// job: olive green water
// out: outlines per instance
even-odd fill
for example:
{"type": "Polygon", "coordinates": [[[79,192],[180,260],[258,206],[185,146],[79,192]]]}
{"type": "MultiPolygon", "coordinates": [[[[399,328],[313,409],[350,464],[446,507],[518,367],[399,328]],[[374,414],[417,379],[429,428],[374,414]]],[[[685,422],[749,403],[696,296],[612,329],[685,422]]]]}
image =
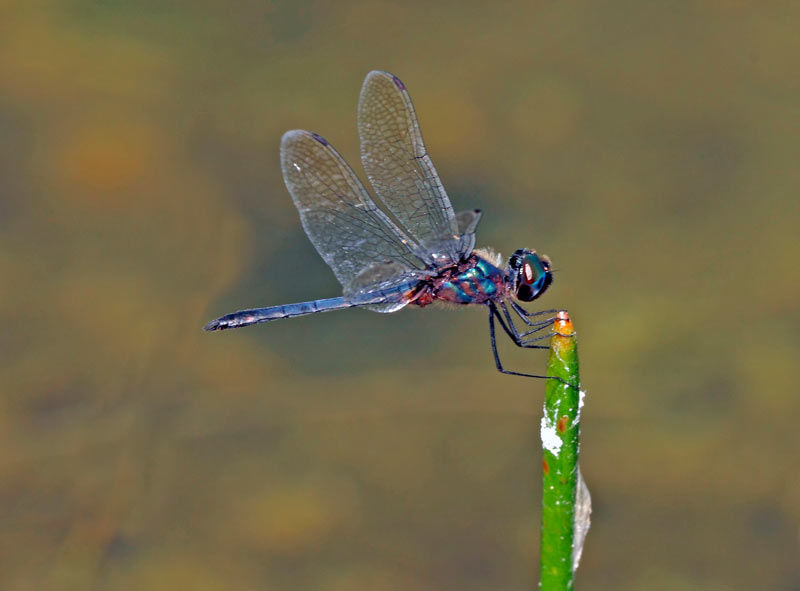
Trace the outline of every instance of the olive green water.
{"type": "MultiPolygon", "coordinates": [[[[538,572],[541,383],[498,375],[491,359],[485,310],[408,310],[388,316],[353,310],[218,334],[202,333],[204,322],[236,309],[338,295],[336,280],[306,240],[279,173],[278,144],[284,130],[301,127],[321,133],[357,165],[356,102],[364,75],[384,68],[403,78],[415,100],[426,142],[456,209],[483,208],[477,242],[505,253],[527,246],[551,255],[558,273],[541,306],[569,309],[580,336],[585,406],[580,465],[594,497],[594,513],[576,589],[797,589],[800,585],[799,307],[800,279],[798,225],[800,4],[785,2],[625,2],[395,3],[6,1],[0,1],[0,548],[0,589],[522,590],[535,588],[538,572]]],[[[515,351],[503,344],[508,367],[540,374],[546,354],[515,351]]]]}

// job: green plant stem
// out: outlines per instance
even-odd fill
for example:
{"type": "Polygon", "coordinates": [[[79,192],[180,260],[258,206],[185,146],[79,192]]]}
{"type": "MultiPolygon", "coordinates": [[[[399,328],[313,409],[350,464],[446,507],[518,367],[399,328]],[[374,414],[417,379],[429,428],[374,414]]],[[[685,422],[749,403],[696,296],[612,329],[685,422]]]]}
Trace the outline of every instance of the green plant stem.
{"type": "Polygon", "coordinates": [[[579,426],[581,399],[579,381],[577,346],[574,329],[567,313],[563,311],[558,313],[551,344],[546,375],[555,379],[547,379],[544,411],[541,426],[543,453],[542,459],[543,475],[540,588],[544,591],[573,590],[573,547],[576,489],[578,478],[579,426]]]}

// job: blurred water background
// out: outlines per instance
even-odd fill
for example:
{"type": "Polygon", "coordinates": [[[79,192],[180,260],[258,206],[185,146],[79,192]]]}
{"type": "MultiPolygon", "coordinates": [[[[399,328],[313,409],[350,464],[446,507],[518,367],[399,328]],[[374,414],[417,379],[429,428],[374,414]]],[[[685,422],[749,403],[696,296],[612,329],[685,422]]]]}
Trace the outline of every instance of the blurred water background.
{"type": "MultiPolygon", "coordinates": [[[[0,7],[0,589],[532,590],[538,577],[539,478],[538,423],[544,384],[497,374],[491,361],[485,310],[405,310],[392,316],[352,310],[217,334],[202,333],[205,321],[236,309],[338,295],[340,287],[304,235],[279,173],[278,144],[284,130],[302,127],[325,135],[359,171],[355,108],[362,80],[370,69],[386,69],[403,78],[415,100],[426,142],[456,209],[484,208],[478,241],[506,254],[523,245],[551,255],[558,272],[541,306],[569,309],[578,329],[585,388],[582,469],[594,497],[594,517],[577,583],[582,589],[800,589],[800,519],[798,187],[800,183],[800,3],[715,0],[688,2],[298,2],[2,1],[0,7]]],[[[546,356],[505,345],[502,353],[514,369],[541,371],[546,356]]]]}

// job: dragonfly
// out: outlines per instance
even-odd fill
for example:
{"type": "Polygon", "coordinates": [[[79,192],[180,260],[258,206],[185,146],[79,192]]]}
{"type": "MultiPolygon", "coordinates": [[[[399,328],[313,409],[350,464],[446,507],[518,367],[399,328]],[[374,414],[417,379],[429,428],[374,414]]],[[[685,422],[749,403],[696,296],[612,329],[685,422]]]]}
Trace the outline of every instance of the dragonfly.
{"type": "Polygon", "coordinates": [[[482,213],[477,208],[456,214],[423,141],[418,119],[406,85],[397,77],[385,71],[372,71],[365,77],[358,104],[358,128],[362,166],[375,195],[374,199],[349,165],[323,136],[303,130],[291,130],[283,134],[280,151],[282,175],[309,240],[343,286],[342,296],[238,311],[213,320],[204,327],[208,331],[220,331],[276,320],[357,307],[388,314],[409,306],[423,307],[436,303],[486,306],[488,310],[490,342],[497,370],[504,374],[537,378],[545,377],[504,369],[497,348],[495,326],[496,322],[517,347],[547,349],[539,343],[550,335],[541,333],[553,324],[553,318],[535,319],[556,310],[528,311],[518,302],[531,302],[543,294],[554,280],[550,259],[530,249],[517,249],[504,265],[501,256],[488,249],[475,249],[475,232],[482,213]]]}

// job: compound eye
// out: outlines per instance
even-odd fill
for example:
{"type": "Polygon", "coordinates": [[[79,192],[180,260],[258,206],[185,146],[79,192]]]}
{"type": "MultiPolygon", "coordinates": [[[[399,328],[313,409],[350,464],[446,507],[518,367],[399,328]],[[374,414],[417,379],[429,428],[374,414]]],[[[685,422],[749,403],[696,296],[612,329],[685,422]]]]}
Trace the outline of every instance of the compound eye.
{"type": "Polygon", "coordinates": [[[524,279],[527,284],[532,284],[534,280],[534,271],[532,267],[528,262],[523,265],[523,275],[524,279]]]}
{"type": "Polygon", "coordinates": [[[535,297],[534,293],[530,285],[526,283],[520,283],[517,287],[516,292],[516,296],[518,300],[527,302],[532,301],[535,297]]]}

